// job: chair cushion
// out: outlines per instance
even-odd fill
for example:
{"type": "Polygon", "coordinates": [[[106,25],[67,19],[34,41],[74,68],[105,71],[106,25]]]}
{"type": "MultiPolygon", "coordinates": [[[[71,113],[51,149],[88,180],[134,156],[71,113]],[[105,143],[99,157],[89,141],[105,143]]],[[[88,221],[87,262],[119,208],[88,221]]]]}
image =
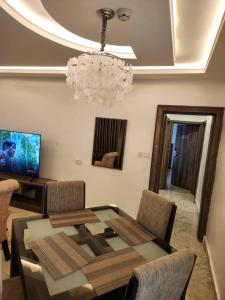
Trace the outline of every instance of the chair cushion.
{"type": "Polygon", "coordinates": [[[153,192],[148,190],[143,190],[142,196],[137,217],[137,221],[142,225],[148,230],[150,231],[158,237],[164,240],[166,234],[169,221],[172,208],[174,203],[163,197],[153,192]]]}
{"type": "Polygon", "coordinates": [[[192,250],[186,249],[177,252],[150,262],[135,269],[134,274],[138,281],[138,287],[136,296],[135,300],[180,300],[193,268],[195,260],[195,255],[192,250]]]}

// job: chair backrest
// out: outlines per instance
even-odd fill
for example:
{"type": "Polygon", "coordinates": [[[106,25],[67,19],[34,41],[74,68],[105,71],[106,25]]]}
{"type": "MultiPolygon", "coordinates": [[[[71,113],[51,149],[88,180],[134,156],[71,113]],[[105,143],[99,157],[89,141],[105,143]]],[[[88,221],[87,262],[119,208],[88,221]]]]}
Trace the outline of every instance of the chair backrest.
{"type": "Polygon", "coordinates": [[[176,211],[176,206],[174,202],[172,202],[165,198],[149,190],[143,190],[142,196],[138,211],[137,218],[138,223],[145,227],[146,229],[150,231],[162,240],[168,243],[170,242],[170,239],[174,222],[176,211]]]}
{"type": "Polygon", "coordinates": [[[118,152],[111,152],[109,153],[105,153],[102,158],[101,161],[101,165],[105,167],[112,168],[113,168],[115,159],[118,155],[118,152]]]}
{"type": "Polygon", "coordinates": [[[85,208],[85,182],[83,181],[58,181],[60,182],[54,181],[56,182],[48,182],[47,185],[47,212],[57,212],[61,211],[80,210],[85,208]]]}
{"type": "Polygon", "coordinates": [[[7,221],[9,214],[9,205],[11,197],[13,192],[19,188],[19,184],[16,180],[10,179],[6,180],[0,181],[0,242],[1,242],[7,239],[7,221]]]}
{"type": "Polygon", "coordinates": [[[136,268],[130,281],[126,293],[125,300],[179,300],[184,299],[194,265],[196,256],[193,251],[188,249],[184,249],[174,253],[155,260],[136,268]]]}

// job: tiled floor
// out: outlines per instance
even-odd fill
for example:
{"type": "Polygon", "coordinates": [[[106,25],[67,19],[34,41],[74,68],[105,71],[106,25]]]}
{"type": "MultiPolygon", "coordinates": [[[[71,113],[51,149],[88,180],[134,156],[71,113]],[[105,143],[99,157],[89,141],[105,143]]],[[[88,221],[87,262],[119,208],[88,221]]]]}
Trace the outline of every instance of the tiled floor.
{"type": "Polygon", "coordinates": [[[184,248],[191,248],[197,254],[197,258],[194,270],[191,279],[188,290],[188,300],[215,300],[216,298],[211,273],[209,267],[209,263],[207,255],[203,244],[198,241],[196,237],[197,233],[198,216],[196,206],[194,202],[194,196],[190,192],[180,188],[172,186],[170,190],[160,190],[160,194],[170,199],[175,202],[177,206],[177,210],[173,232],[171,240],[171,244],[178,250],[184,248]]]}
{"type": "MultiPolygon", "coordinates": [[[[174,227],[171,243],[177,250],[187,247],[193,249],[197,255],[197,260],[188,290],[188,300],[215,300],[216,298],[214,291],[212,279],[209,267],[208,259],[203,245],[196,239],[197,221],[198,221],[196,207],[193,201],[193,196],[185,190],[172,187],[172,190],[161,190],[159,193],[176,202],[178,207],[174,227]]],[[[8,220],[9,239],[10,241],[12,219],[27,216],[36,215],[35,213],[10,207],[10,216],[8,220]]],[[[3,278],[5,279],[9,277],[9,262],[3,262],[3,278]]]]}

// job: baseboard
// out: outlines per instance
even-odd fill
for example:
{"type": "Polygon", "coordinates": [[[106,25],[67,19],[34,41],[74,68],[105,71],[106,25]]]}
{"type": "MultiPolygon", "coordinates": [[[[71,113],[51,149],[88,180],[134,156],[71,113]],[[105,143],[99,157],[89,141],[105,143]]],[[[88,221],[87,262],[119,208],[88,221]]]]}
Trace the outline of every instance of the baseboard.
{"type": "Polygon", "coordinates": [[[213,262],[212,257],[208,243],[207,238],[205,235],[204,240],[204,241],[206,249],[207,254],[209,261],[210,269],[212,276],[215,290],[217,298],[217,300],[222,300],[222,297],[220,295],[218,284],[217,282],[215,270],[213,262]]]}

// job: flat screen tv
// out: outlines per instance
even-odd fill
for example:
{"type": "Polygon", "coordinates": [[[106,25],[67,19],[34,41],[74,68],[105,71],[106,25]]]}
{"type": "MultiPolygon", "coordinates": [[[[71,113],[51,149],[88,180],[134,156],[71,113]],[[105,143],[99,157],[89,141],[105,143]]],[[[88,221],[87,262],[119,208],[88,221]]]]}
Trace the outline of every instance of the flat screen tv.
{"type": "Polygon", "coordinates": [[[30,176],[35,177],[39,177],[40,151],[41,139],[40,134],[29,133],[19,132],[14,131],[0,130],[0,172],[14,173],[22,175],[30,176]]]}

